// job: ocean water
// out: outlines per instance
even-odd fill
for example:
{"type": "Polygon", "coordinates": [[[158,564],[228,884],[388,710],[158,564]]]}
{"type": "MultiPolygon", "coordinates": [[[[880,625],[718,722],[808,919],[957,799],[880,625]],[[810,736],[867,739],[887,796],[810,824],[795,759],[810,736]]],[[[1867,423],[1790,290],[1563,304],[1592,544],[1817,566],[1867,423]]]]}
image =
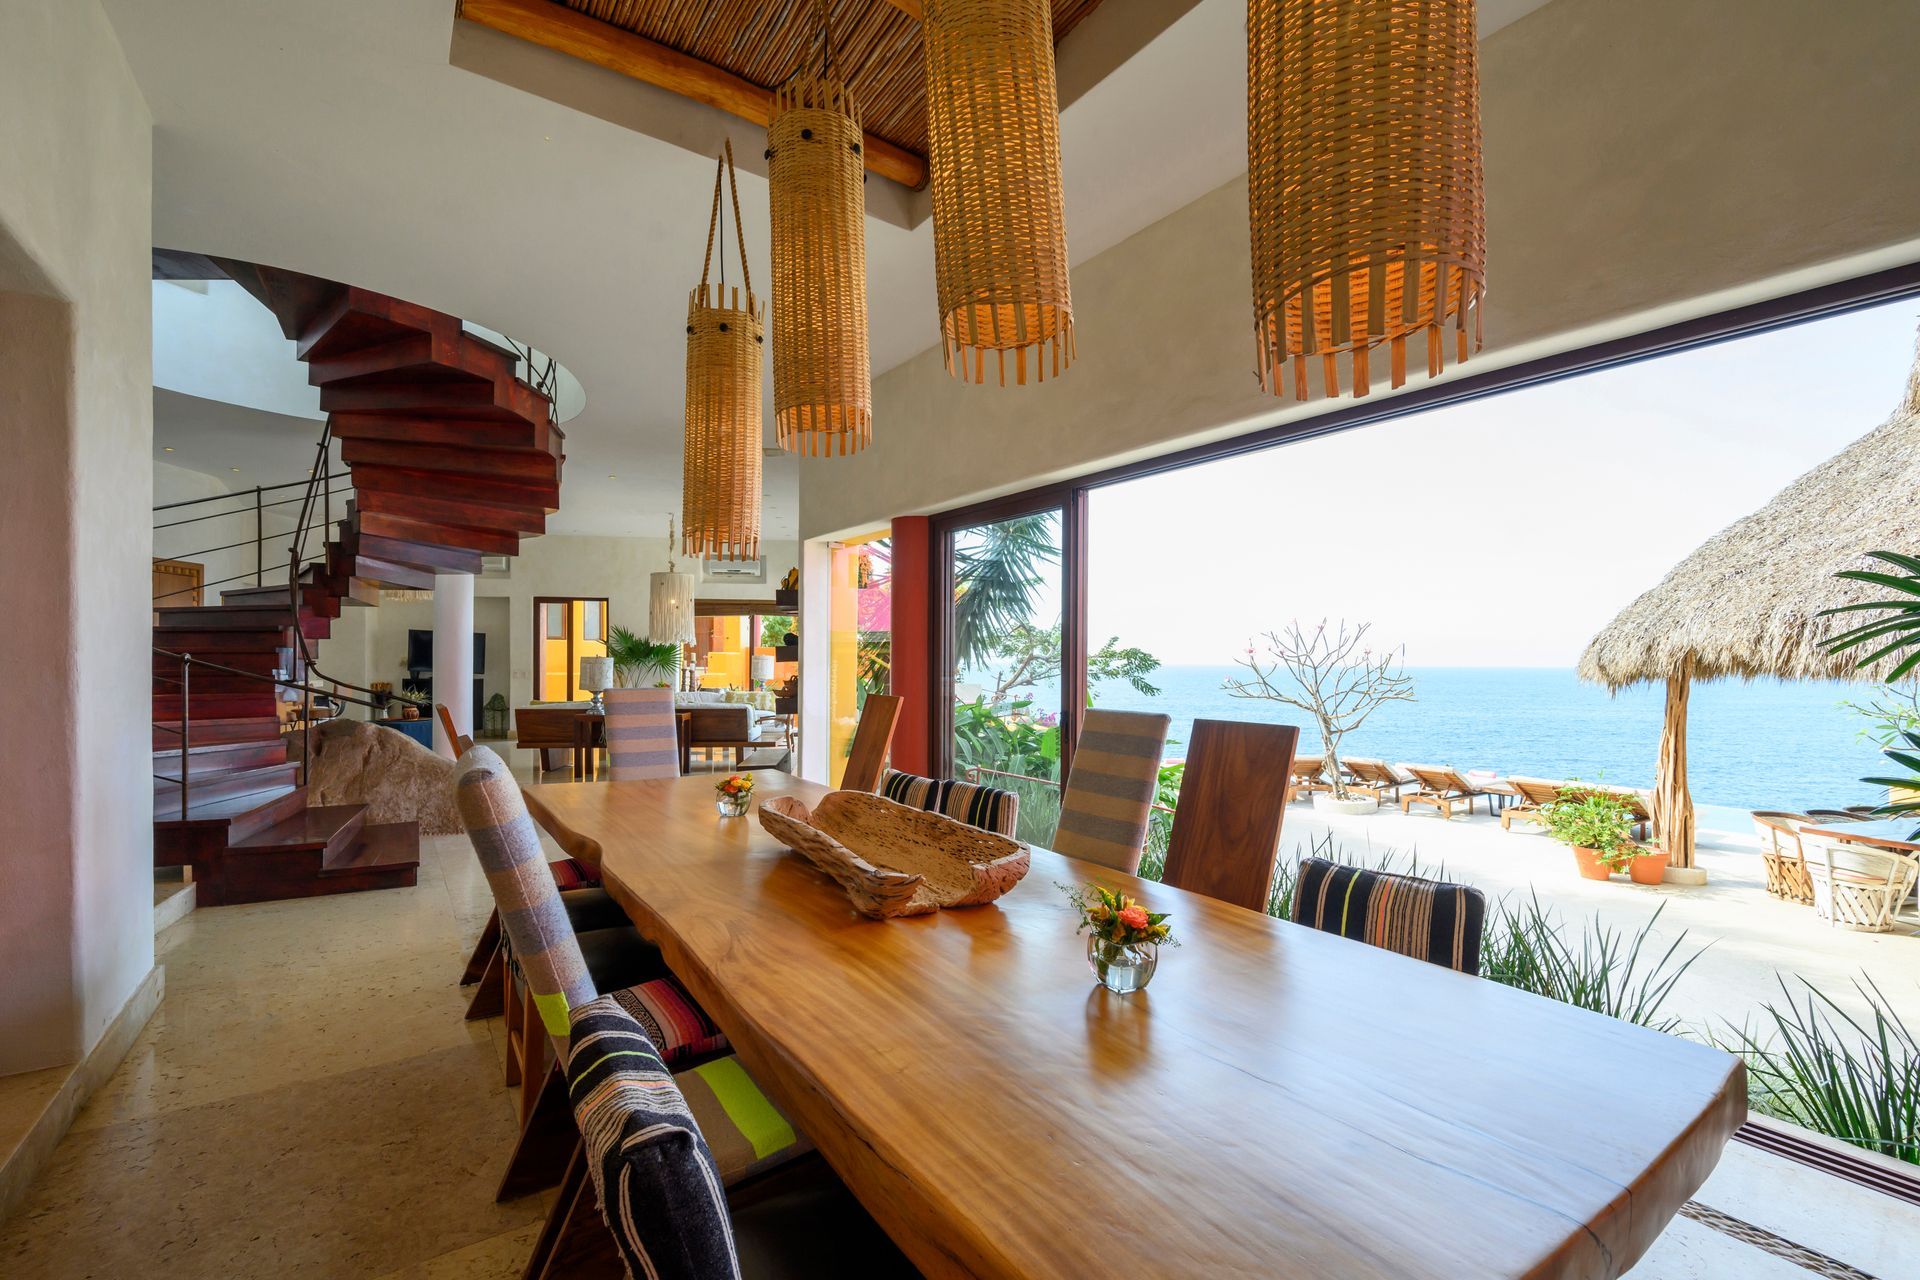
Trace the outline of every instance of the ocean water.
{"type": "MultiPolygon", "coordinates": [[[[1542,668],[1412,668],[1415,701],[1386,703],[1358,730],[1343,738],[1342,754],[1554,778],[1572,777],[1651,787],[1664,707],[1664,688],[1638,687],[1614,695],[1578,680],[1573,670],[1542,668]]],[[[1866,701],[1872,687],[1838,682],[1721,681],[1695,684],[1689,703],[1689,776],[1695,804],[1724,811],[1845,805],[1884,799],[1884,792],[1860,783],[1860,777],[1887,772],[1876,745],[1857,736],[1864,718],[1839,706],[1842,700],[1866,701]]],[[[1318,750],[1318,737],[1305,713],[1283,704],[1236,698],[1220,687],[1236,667],[1167,666],[1149,677],[1162,691],[1151,699],[1120,683],[1098,687],[1095,704],[1118,709],[1163,711],[1172,717],[1168,759],[1182,758],[1194,718],[1268,721],[1300,725],[1302,751],[1318,750]]],[[[1057,687],[1035,692],[1036,712],[1058,705],[1057,687]]],[[[1720,812],[1714,826],[1745,828],[1744,815],[1720,812]]]]}

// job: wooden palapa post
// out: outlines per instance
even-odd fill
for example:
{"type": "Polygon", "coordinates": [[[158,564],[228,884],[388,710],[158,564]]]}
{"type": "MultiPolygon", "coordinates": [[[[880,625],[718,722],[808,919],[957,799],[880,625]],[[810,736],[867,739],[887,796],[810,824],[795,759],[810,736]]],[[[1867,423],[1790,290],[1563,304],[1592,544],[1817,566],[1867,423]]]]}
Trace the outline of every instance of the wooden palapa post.
{"type": "Polygon", "coordinates": [[[1664,724],[1659,748],[1652,811],[1655,839],[1670,856],[1670,866],[1677,868],[1695,867],[1695,837],[1694,812],[1687,779],[1686,744],[1688,706],[1693,662],[1688,658],[1677,673],[1668,676],[1664,724]]]}

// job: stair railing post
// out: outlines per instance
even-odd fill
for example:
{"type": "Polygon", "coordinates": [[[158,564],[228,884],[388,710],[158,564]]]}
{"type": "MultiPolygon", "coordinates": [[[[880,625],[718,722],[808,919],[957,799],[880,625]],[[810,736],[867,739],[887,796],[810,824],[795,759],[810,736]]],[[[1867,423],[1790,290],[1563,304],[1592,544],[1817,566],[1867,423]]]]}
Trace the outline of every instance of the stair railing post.
{"type": "Polygon", "coordinates": [[[192,659],[190,654],[183,653],[181,657],[180,674],[181,703],[179,728],[180,748],[179,784],[180,794],[180,820],[185,821],[189,816],[189,778],[190,768],[189,745],[190,664],[192,659]]]}
{"type": "Polygon", "coordinates": [[[256,587],[263,585],[264,553],[263,508],[261,487],[257,485],[254,487],[255,501],[256,529],[256,587]]]}

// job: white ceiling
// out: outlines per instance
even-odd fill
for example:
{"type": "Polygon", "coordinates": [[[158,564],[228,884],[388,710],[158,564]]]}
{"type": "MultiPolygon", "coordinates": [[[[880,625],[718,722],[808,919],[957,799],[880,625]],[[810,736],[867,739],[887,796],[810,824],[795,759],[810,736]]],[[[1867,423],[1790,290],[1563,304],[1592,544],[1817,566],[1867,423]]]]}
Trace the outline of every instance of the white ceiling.
{"type": "MultiPolygon", "coordinates": [[[[155,117],[155,244],[285,267],[386,292],[487,326],[556,355],[585,385],[587,408],[568,425],[568,466],[555,532],[659,535],[679,502],[685,302],[698,276],[713,175],[712,159],[448,65],[454,0],[103,0],[155,117]]],[[[1068,236],[1074,262],[1094,255],[1245,171],[1245,0],[1204,0],[1063,112],[1061,129],[1068,236]]],[[[937,337],[930,223],[910,230],[869,218],[870,315],[876,375],[931,346],[937,337]]],[[[831,459],[768,459],[764,537],[797,537],[798,467],[835,465],[831,459]]],[[[763,290],[769,278],[765,181],[743,171],[741,196],[753,277],[763,290]]],[[[1483,36],[1547,0],[1482,0],[1483,36]]],[[[760,145],[761,131],[742,122],[733,128],[736,150],[760,145]]],[[[287,470],[300,475],[312,460],[288,455],[287,470]]]]}

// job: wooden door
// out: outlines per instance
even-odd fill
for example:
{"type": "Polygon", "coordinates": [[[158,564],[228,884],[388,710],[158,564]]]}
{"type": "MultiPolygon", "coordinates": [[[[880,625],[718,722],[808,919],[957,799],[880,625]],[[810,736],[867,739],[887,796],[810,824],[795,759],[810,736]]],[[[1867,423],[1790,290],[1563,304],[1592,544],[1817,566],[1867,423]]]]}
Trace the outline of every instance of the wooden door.
{"type": "Polygon", "coordinates": [[[202,604],[202,590],[204,567],[201,563],[159,559],[153,559],[153,604],[155,608],[168,607],[198,606],[202,604]]]}

